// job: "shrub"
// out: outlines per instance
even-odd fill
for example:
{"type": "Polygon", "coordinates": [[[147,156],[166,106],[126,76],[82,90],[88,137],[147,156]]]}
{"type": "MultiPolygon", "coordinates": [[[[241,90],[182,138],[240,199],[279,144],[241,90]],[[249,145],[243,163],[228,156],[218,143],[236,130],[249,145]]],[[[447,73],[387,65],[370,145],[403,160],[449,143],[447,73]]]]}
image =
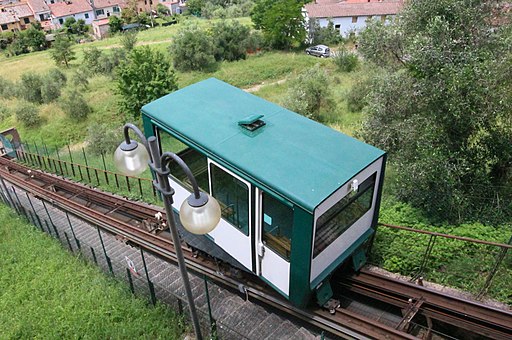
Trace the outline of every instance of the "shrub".
{"type": "Polygon", "coordinates": [[[90,47],[92,48],[87,48],[83,50],[84,55],[82,65],[84,70],[89,74],[101,73],[103,71],[101,65],[101,59],[103,56],[103,52],[95,47],[90,47]]]}
{"type": "Polygon", "coordinates": [[[339,30],[335,28],[333,22],[329,21],[328,25],[325,27],[320,27],[320,26],[317,20],[314,20],[311,25],[310,35],[310,39],[313,45],[321,44],[332,45],[337,45],[343,42],[343,38],[341,35],[339,30]]]}
{"type": "Polygon", "coordinates": [[[72,85],[76,88],[86,89],[88,88],[89,82],[85,72],[81,72],[79,69],[79,71],[75,71],[72,76],[71,81],[72,85]]]}
{"type": "Polygon", "coordinates": [[[300,74],[295,80],[291,81],[289,89],[284,101],[284,106],[293,111],[312,119],[318,120],[321,106],[325,106],[332,110],[334,104],[331,98],[331,93],[329,87],[329,80],[326,72],[318,64],[313,67],[300,74]]]}
{"type": "Polygon", "coordinates": [[[217,61],[223,60],[232,61],[241,59],[245,59],[247,51],[248,42],[248,38],[250,34],[250,28],[241,24],[237,21],[226,22],[225,20],[212,25],[211,34],[214,40],[215,52],[214,56],[217,61]]]}
{"type": "Polygon", "coordinates": [[[39,114],[39,108],[38,106],[28,102],[24,102],[20,104],[15,108],[15,116],[17,121],[26,127],[31,128],[36,127],[41,124],[42,120],[39,114]]]}
{"type": "Polygon", "coordinates": [[[11,81],[0,76],[0,97],[2,97],[7,98],[14,94],[15,90],[15,84],[11,81]]]}
{"type": "Polygon", "coordinates": [[[333,58],[335,64],[340,71],[345,72],[350,72],[354,70],[355,70],[358,65],[359,62],[358,57],[355,53],[349,51],[344,48],[341,48],[340,50],[336,52],[333,58]]]}
{"type": "Polygon", "coordinates": [[[89,106],[81,93],[78,90],[74,89],[67,93],[60,101],[60,106],[65,113],[70,118],[74,120],[84,120],[92,110],[90,106],[89,106]]]}
{"type": "Polygon", "coordinates": [[[367,104],[367,100],[366,96],[368,95],[369,91],[369,87],[367,80],[357,80],[348,92],[346,100],[347,100],[347,107],[350,111],[355,112],[360,112],[367,104]]]}
{"type": "Polygon", "coordinates": [[[88,133],[86,138],[87,142],[87,149],[95,155],[108,154],[112,154],[123,139],[121,130],[118,128],[114,128],[104,124],[96,124],[90,125],[87,131],[88,133]]]}
{"type": "Polygon", "coordinates": [[[187,25],[178,31],[170,48],[170,53],[173,59],[175,68],[183,71],[194,70],[201,70],[211,68],[215,63],[215,59],[214,55],[215,49],[213,39],[204,31],[195,25],[187,25]]]}
{"type": "Polygon", "coordinates": [[[20,83],[18,85],[18,95],[25,100],[33,103],[37,103],[39,104],[43,102],[42,98],[41,89],[43,81],[40,75],[31,72],[22,74],[20,83]]]}
{"type": "Polygon", "coordinates": [[[11,111],[6,107],[2,105],[1,107],[0,105],[0,121],[4,121],[3,120],[8,118],[11,114],[11,111]]]}
{"type": "Polygon", "coordinates": [[[128,52],[130,52],[135,46],[137,42],[137,32],[135,31],[130,31],[122,34],[120,42],[124,49],[128,52]]]}
{"type": "Polygon", "coordinates": [[[53,101],[60,97],[61,93],[61,89],[65,84],[67,80],[66,76],[58,69],[53,69],[48,72],[41,85],[41,94],[43,103],[48,103],[53,101]]]}
{"type": "Polygon", "coordinates": [[[126,57],[126,51],[121,48],[115,48],[110,50],[110,53],[103,53],[98,61],[99,64],[99,68],[103,74],[109,75],[113,74],[114,71],[118,66],[126,57]]]}

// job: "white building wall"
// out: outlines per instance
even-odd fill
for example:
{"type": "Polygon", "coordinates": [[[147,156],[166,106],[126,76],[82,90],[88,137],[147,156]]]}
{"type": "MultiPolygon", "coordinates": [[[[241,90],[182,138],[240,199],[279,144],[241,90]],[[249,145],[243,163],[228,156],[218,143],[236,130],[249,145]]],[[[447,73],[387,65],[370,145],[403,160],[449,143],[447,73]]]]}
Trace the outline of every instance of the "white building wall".
{"type": "MultiPolygon", "coordinates": [[[[351,17],[322,18],[318,19],[320,27],[326,27],[331,20],[335,26],[340,24],[340,33],[342,36],[346,36],[355,31],[356,33],[365,28],[366,26],[366,21],[370,18],[367,16],[357,16],[357,22],[352,22],[353,18],[351,17]]],[[[382,20],[380,16],[373,16],[371,20],[382,20]]]]}
{"type": "Polygon", "coordinates": [[[54,17],[52,21],[56,27],[61,27],[62,25],[59,19],[62,19],[63,23],[69,17],[73,17],[78,21],[79,19],[83,19],[87,25],[91,25],[93,21],[94,20],[95,20],[94,12],[93,11],[89,11],[87,12],[80,13],[72,15],[71,15],[55,18],[54,17]],[[86,18],[86,14],[88,14],[88,18],[86,18]]]}

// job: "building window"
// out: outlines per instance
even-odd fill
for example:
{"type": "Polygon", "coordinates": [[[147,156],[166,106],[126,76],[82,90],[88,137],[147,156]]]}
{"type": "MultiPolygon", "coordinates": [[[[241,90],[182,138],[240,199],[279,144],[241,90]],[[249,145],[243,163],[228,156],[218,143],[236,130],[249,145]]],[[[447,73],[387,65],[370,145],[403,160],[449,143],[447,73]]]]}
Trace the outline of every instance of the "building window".
{"type": "Polygon", "coordinates": [[[262,199],[263,205],[262,212],[263,216],[261,216],[263,225],[262,238],[265,245],[287,260],[289,262],[291,251],[291,243],[293,220],[293,212],[292,207],[288,206],[272,196],[262,192],[262,199]]]}
{"type": "Polygon", "coordinates": [[[341,24],[337,24],[336,26],[335,24],[335,29],[339,31],[341,28],[341,24]]]}
{"type": "Polygon", "coordinates": [[[119,13],[120,11],[119,7],[115,6],[113,8],[113,12],[115,13],[119,13]]]}
{"type": "Polygon", "coordinates": [[[45,19],[44,15],[42,14],[39,15],[40,21],[44,21],[45,19]]]}
{"type": "MultiPolygon", "coordinates": [[[[207,160],[204,155],[191,148],[163,130],[158,129],[157,132],[161,150],[170,151],[178,155],[188,164],[190,169],[196,180],[198,185],[203,192],[208,192],[209,188],[208,181],[207,160]]],[[[192,192],[192,186],[187,176],[183,170],[174,160],[169,163],[170,176],[177,182],[188,190],[192,192]]]]}
{"type": "Polygon", "coordinates": [[[89,19],[89,14],[87,13],[84,14],[85,19],[89,19]]]}
{"type": "Polygon", "coordinates": [[[244,234],[249,236],[249,188],[245,183],[234,177],[222,169],[212,163],[210,166],[211,178],[212,196],[217,199],[221,207],[222,217],[238,230],[244,234]]]}
{"type": "Polygon", "coordinates": [[[367,212],[370,210],[372,203],[375,183],[376,181],[376,173],[360,184],[358,191],[350,193],[344,197],[317,219],[316,224],[315,241],[313,255],[314,258],[324,250],[367,212]]]}
{"type": "Polygon", "coordinates": [[[27,17],[24,18],[24,23],[27,24],[31,23],[30,22],[30,19],[27,17]]]}
{"type": "Polygon", "coordinates": [[[59,18],[59,23],[62,25],[64,23],[64,19],[63,18],[59,18]]]}
{"type": "Polygon", "coordinates": [[[8,30],[8,25],[6,24],[2,24],[1,26],[2,30],[5,30],[3,31],[8,30]]]}
{"type": "Polygon", "coordinates": [[[357,16],[353,16],[352,19],[352,23],[357,23],[358,17],[357,16]]]}
{"type": "Polygon", "coordinates": [[[104,10],[102,9],[98,9],[100,10],[96,10],[96,14],[97,16],[104,15],[104,10]]]}

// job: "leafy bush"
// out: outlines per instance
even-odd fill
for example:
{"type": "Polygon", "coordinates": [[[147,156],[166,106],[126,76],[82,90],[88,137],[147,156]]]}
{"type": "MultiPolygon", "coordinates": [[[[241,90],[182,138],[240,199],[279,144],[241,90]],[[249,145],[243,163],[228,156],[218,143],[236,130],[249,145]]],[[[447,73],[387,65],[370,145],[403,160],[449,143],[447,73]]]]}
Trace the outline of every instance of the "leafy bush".
{"type": "Polygon", "coordinates": [[[87,118],[88,114],[92,112],[92,108],[88,104],[81,93],[78,90],[74,89],[65,94],[60,101],[60,106],[65,113],[70,118],[74,120],[83,120],[87,118]]]}
{"type": "Polygon", "coordinates": [[[42,120],[39,113],[39,108],[38,106],[28,102],[21,102],[15,109],[14,113],[17,121],[26,127],[31,128],[36,127],[41,124],[42,120]]]}
{"type": "Polygon", "coordinates": [[[115,48],[110,50],[110,53],[103,53],[98,61],[99,65],[99,69],[100,69],[102,74],[112,75],[114,71],[119,65],[126,57],[126,51],[121,48],[115,48]]]}
{"type": "Polygon", "coordinates": [[[137,32],[135,31],[130,31],[122,34],[120,40],[121,44],[126,51],[129,52],[134,48],[137,42],[137,32]]]}
{"type": "Polygon", "coordinates": [[[44,80],[41,85],[41,95],[43,103],[48,103],[53,101],[60,97],[61,93],[61,89],[65,84],[67,80],[66,76],[58,69],[51,69],[44,78],[44,80]]]}
{"type": "Polygon", "coordinates": [[[223,60],[232,61],[241,59],[245,59],[247,51],[248,42],[248,38],[250,35],[250,28],[241,24],[237,21],[226,22],[225,20],[212,25],[211,34],[214,40],[215,52],[214,56],[217,61],[223,60]]]}
{"type": "Polygon", "coordinates": [[[290,82],[290,86],[284,101],[284,106],[291,110],[309,118],[317,120],[319,119],[319,113],[322,106],[332,109],[334,104],[331,98],[331,92],[329,86],[329,80],[326,72],[318,64],[300,74],[297,78],[290,82]]]}
{"type": "Polygon", "coordinates": [[[358,57],[356,53],[351,52],[344,48],[340,48],[334,55],[333,60],[338,69],[343,72],[350,72],[356,69],[359,63],[358,57]]]}
{"type": "Polygon", "coordinates": [[[118,127],[116,128],[103,124],[94,124],[89,126],[87,131],[88,133],[86,138],[87,144],[87,150],[95,155],[108,154],[112,154],[123,139],[122,132],[118,127]]]}
{"type": "Polygon", "coordinates": [[[109,17],[109,32],[112,34],[119,32],[122,30],[123,23],[123,19],[117,16],[113,15],[109,17]]]}
{"type": "Polygon", "coordinates": [[[369,91],[369,87],[366,80],[357,80],[354,84],[349,90],[346,98],[347,102],[347,107],[350,111],[355,112],[360,112],[367,104],[367,96],[369,91]]]}
{"type": "Polygon", "coordinates": [[[0,76],[0,97],[7,98],[14,94],[16,92],[15,85],[13,82],[0,76]]]}
{"type": "Polygon", "coordinates": [[[116,74],[117,90],[122,97],[121,106],[125,113],[133,117],[138,117],[142,106],[175,90],[178,88],[175,75],[170,63],[166,57],[159,51],[143,46],[132,50],[128,55],[126,59],[118,68],[116,74]]]}
{"type": "Polygon", "coordinates": [[[215,51],[213,40],[207,33],[195,25],[191,24],[183,27],[177,33],[170,47],[170,53],[173,59],[174,67],[179,70],[185,71],[192,70],[201,70],[211,68],[215,63],[215,59],[214,55],[215,51]]]}
{"type": "Polygon", "coordinates": [[[6,119],[11,115],[11,111],[6,107],[2,105],[0,105],[0,121],[2,121],[6,119]]]}
{"type": "Polygon", "coordinates": [[[330,45],[337,45],[343,42],[343,38],[339,30],[335,28],[333,22],[329,20],[327,27],[320,27],[318,20],[314,19],[311,23],[311,26],[309,39],[313,45],[321,44],[330,45]]]}
{"type": "Polygon", "coordinates": [[[103,56],[103,52],[95,47],[91,47],[83,50],[83,55],[84,53],[82,64],[83,68],[81,68],[89,74],[103,73],[101,65],[101,59],[103,56]]]}
{"type": "Polygon", "coordinates": [[[41,91],[43,81],[40,75],[32,72],[22,74],[21,79],[18,85],[18,96],[29,102],[39,104],[43,102],[41,91]]]}
{"type": "Polygon", "coordinates": [[[85,72],[77,71],[75,71],[72,75],[71,82],[74,87],[78,89],[79,88],[84,89],[84,90],[88,88],[89,82],[85,72]]]}

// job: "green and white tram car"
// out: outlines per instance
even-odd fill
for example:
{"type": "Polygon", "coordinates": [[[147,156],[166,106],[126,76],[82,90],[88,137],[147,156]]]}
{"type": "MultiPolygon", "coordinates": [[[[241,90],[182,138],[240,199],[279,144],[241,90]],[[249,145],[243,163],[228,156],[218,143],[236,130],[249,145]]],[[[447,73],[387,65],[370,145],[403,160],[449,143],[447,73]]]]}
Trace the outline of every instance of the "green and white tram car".
{"type": "MultiPolygon", "coordinates": [[[[151,102],[141,109],[146,137],[154,135],[160,140],[162,151],[172,151],[181,156],[193,172],[201,189],[215,197],[221,205],[222,217],[218,226],[206,236],[233,257],[243,267],[261,278],[296,306],[304,307],[313,299],[324,305],[332,295],[329,282],[330,275],[344,262],[351,261],[357,270],[365,262],[365,255],[362,246],[374,233],[378,215],[386,156],[385,152],[216,79],[210,78],[177,91],[151,102]]],[[[175,190],[174,207],[177,211],[191,191],[191,187],[180,168],[171,164],[170,183],[175,190]]]]}

